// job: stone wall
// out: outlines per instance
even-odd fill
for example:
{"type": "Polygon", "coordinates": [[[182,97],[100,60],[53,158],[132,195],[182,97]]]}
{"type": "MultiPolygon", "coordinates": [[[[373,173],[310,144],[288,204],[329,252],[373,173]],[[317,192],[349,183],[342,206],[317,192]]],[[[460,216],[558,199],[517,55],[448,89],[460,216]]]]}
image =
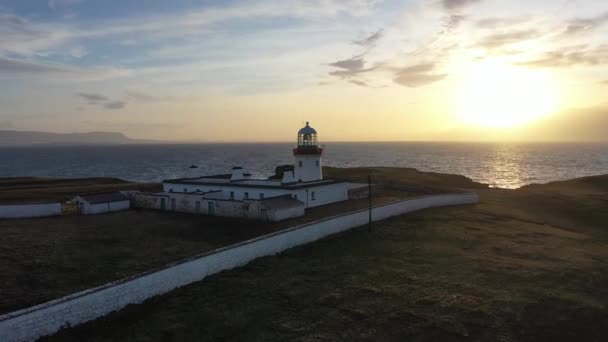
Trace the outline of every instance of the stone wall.
{"type": "MultiPolygon", "coordinates": [[[[2,341],[27,341],[51,334],[66,326],[73,326],[108,314],[129,304],[140,303],[151,297],[165,293],[174,289],[203,279],[212,274],[244,265],[257,258],[277,254],[289,248],[318,240],[329,235],[345,231],[368,223],[368,210],[358,211],[336,216],[280,231],[219,249],[172,264],[162,269],[145,273],[81,292],[33,307],[0,316],[0,336],[2,341]]],[[[418,197],[380,206],[373,209],[372,216],[375,221],[425,208],[451,205],[470,204],[478,202],[478,196],[473,193],[463,193],[418,197]]]]}

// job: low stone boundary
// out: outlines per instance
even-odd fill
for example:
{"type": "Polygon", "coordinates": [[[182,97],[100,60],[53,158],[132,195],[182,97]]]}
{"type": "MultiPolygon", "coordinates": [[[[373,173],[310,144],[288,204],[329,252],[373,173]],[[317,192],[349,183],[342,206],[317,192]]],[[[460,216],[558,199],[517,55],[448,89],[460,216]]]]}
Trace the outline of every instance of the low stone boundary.
{"type": "Polygon", "coordinates": [[[61,215],[62,211],[61,203],[57,202],[49,202],[47,203],[0,203],[0,218],[20,218],[41,217],[61,215]]]}
{"type": "MultiPolygon", "coordinates": [[[[131,304],[140,303],[147,299],[170,291],[176,288],[201,280],[210,275],[244,265],[257,258],[276,254],[292,247],[312,242],[332,234],[339,233],[368,223],[368,209],[363,209],[290,228],[218,249],[171,264],[159,270],[155,270],[130,277],[35,306],[0,316],[0,340],[8,342],[17,341],[30,341],[56,332],[62,328],[76,325],[108,314],[131,304]]],[[[418,197],[386,204],[373,208],[372,219],[376,221],[426,208],[478,203],[478,196],[474,193],[460,193],[418,197]]]]}

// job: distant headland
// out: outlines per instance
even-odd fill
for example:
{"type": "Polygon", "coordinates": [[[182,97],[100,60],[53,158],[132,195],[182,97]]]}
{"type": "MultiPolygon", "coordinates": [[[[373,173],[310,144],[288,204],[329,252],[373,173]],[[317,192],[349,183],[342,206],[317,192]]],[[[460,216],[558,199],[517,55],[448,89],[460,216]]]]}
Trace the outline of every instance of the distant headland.
{"type": "Polygon", "coordinates": [[[72,145],[76,144],[80,145],[85,144],[133,144],[150,143],[154,141],[144,140],[132,139],[119,132],[95,132],[73,133],[57,133],[33,131],[0,130],[0,146],[20,146],[43,145],[72,145]]]}

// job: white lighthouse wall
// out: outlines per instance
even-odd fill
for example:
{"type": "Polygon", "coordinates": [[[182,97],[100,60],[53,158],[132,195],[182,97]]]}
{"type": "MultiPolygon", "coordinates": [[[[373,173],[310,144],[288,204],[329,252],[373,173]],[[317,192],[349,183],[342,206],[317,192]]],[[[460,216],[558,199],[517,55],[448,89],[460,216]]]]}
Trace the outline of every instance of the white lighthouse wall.
{"type": "Polygon", "coordinates": [[[318,155],[295,155],[294,176],[296,182],[299,181],[306,182],[323,180],[322,171],[321,154],[318,155]]]}

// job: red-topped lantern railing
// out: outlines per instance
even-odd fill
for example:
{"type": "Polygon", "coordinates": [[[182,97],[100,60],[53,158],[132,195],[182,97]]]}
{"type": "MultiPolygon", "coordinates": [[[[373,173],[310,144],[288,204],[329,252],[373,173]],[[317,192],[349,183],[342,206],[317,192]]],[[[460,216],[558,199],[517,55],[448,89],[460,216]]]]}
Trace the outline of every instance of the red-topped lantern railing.
{"type": "Polygon", "coordinates": [[[298,146],[293,149],[294,156],[295,155],[318,155],[322,154],[323,150],[323,148],[317,145],[315,146],[298,146]]]}
{"type": "Polygon", "coordinates": [[[317,136],[316,130],[309,126],[309,122],[306,122],[306,126],[298,132],[297,146],[293,149],[294,155],[315,155],[322,154],[323,149],[319,146],[317,136]]]}

